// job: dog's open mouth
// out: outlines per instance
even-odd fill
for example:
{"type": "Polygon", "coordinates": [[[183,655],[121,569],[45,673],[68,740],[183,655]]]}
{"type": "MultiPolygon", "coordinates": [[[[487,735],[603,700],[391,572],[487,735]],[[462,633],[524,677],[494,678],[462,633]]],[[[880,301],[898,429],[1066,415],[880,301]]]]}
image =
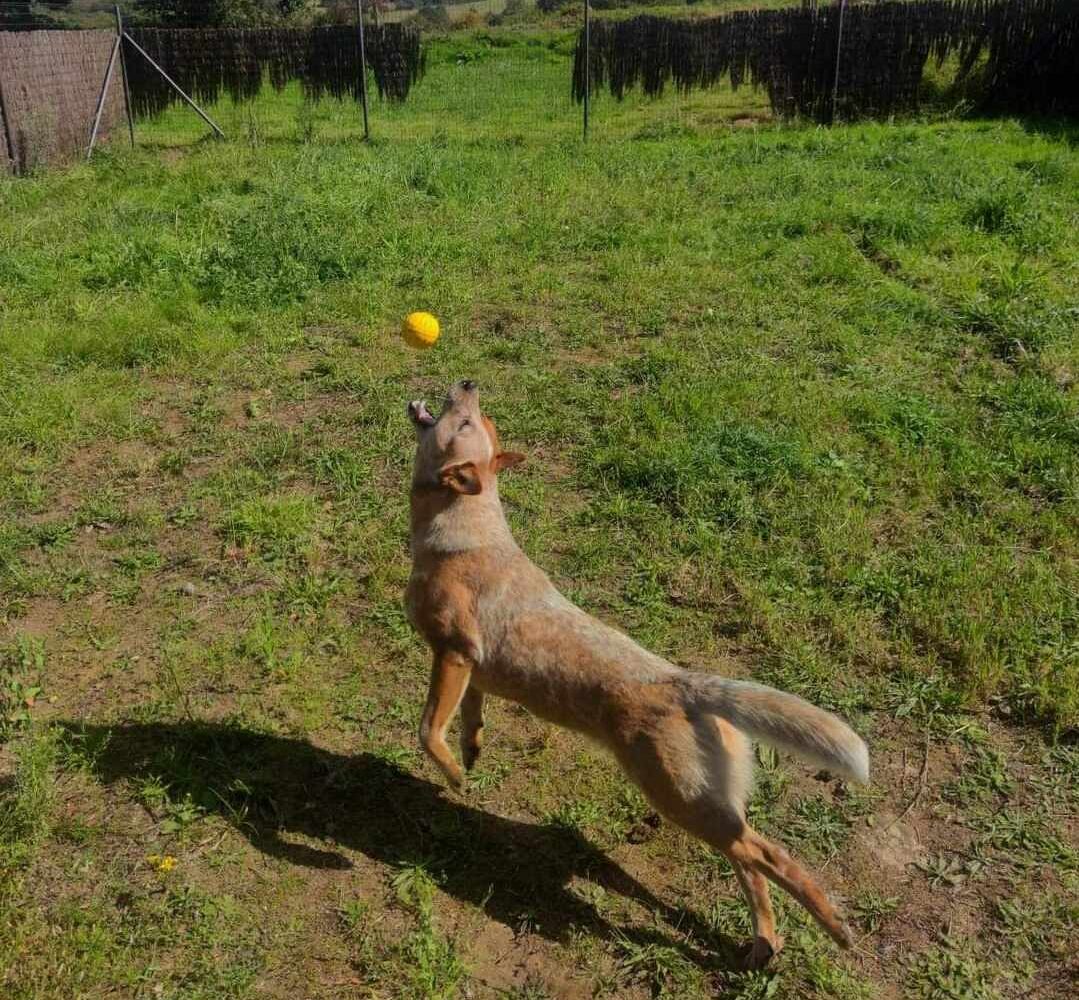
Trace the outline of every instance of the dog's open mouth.
{"type": "Polygon", "coordinates": [[[408,412],[410,417],[416,425],[427,427],[434,426],[436,422],[436,418],[432,415],[425,400],[413,400],[408,405],[408,412]]]}

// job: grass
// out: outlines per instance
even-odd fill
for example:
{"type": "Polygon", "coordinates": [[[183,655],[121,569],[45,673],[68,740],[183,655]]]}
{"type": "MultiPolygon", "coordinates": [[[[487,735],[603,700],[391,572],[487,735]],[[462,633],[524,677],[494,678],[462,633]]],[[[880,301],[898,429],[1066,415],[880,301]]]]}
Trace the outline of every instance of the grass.
{"type": "Polygon", "coordinates": [[[768,124],[752,93],[596,102],[594,140],[582,146],[568,91],[565,38],[523,34],[517,41],[459,35],[439,43],[429,75],[406,106],[374,109],[374,142],[359,144],[355,107],[305,104],[291,89],[246,108],[216,107],[230,140],[212,143],[180,110],[138,127],[141,148],[0,186],[0,617],[0,788],[0,942],[4,993],[13,997],[542,996],[672,997],[1067,996],[1077,871],[1076,453],[1077,158],[1073,131],[1050,123],[932,120],[818,129],[768,124]],[[775,683],[843,712],[870,740],[876,784],[867,794],[764,749],[752,818],[818,869],[865,934],[856,952],[839,956],[788,900],[776,901],[788,948],[773,970],[749,976],[734,961],[749,924],[729,867],[655,817],[602,754],[504,703],[491,706],[486,751],[467,797],[445,793],[414,745],[428,663],[403,614],[410,437],[402,403],[466,374],[478,380],[505,441],[530,455],[503,488],[519,540],[577,601],[678,662],[775,683]],[[398,340],[400,315],[431,307],[447,331],[436,351],[416,355],[398,340]]]}

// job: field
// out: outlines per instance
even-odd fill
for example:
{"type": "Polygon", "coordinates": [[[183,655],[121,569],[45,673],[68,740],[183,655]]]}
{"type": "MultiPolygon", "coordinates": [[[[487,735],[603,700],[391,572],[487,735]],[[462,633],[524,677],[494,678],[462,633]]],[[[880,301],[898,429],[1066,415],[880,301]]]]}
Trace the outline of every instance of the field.
{"type": "Polygon", "coordinates": [[[584,145],[569,97],[565,39],[496,45],[466,38],[439,43],[428,78],[403,108],[373,107],[373,142],[360,144],[357,108],[269,93],[247,109],[214,108],[230,139],[214,143],[180,110],[140,127],[136,152],[116,142],[91,164],[0,183],[0,989],[5,998],[322,998],[1062,998],[1075,995],[1079,878],[1079,573],[1077,563],[1079,159],[1074,128],[1052,123],[942,118],[826,130],[771,124],[759,94],[596,102],[595,135],[584,145]],[[751,818],[809,864],[851,913],[859,944],[842,955],[780,894],[787,949],[766,973],[738,971],[749,917],[726,863],[656,817],[601,752],[503,702],[488,711],[488,745],[466,795],[450,793],[416,747],[428,660],[403,615],[411,438],[403,404],[465,375],[477,379],[505,442],[529,460],[504,478],[504,499],[521,545],[582,605],[680,664],[779,685],[844,714],[870,742],[874,784],[861,790],[763,749],[751,818]],[[410,353],[396,334],[403,313],[428,307],[447,331],[434,352],[410,353]]]}
{"type": "MultiPolygon", "coordinates": [[[[506,0],[463,0],[439,5],[445,10],[444,29],[448,30],[459,27],[474,28],[489,18],[505,14],[507,23],[520,26],[544,26],[550,29],[570,27],[579,28],[583,23],[583,4],[568,3],[556,11],[545,13],[536,7],[534,0],[523,0],[510,6],[506,0]]],[[[645,14],[658,16],[695,18],[711,17],[741,9],[764,9],[792,6],[792,0],[701,0],[695,3],[676,3],[636,4],[604,9],[593,8],[593,16],[597,18],[622,18],[645,14]]],[[[381,20],[388,22],[406,21],[419,16],[427,29],[440,23],[440,14],[430,9],[426,16],[418,15],[417,9],[393,9],[380,13],[381,20]]]]}
{"type": "MultiPolygon", "coordinates": [[[[700,0],[678,3],[673,1],[667,3],[637,4],[607,9],[592,9],[595,17],[625,17],[643,13],[666,16],[687,17],[713,16],[733,10],[752,8],[763,9],[790,6],[799,0],[700,0]]],[[[432,10],[423,18],[425,30],[431,30],[441,24],[445,30],[458,27],[475,28],[490,16],[506,13],[508,0],[453,0],[438,5],[446,12],[432,10]]],[[[579,26],[583,21],[583,4],[569,3],[559,10],[546,14],[537,8],[534,0],[521,0],[513,5],[508,18],[512,24],[550,27],[579,26]]],[[[54,9],[53,14],[62,20],[80,27],[112,29],[115,24],[114,5],[106,0],[72,0],[63,10],[54,9]]],[[[388,23],[404,21],[416,17],[418,8],[379,10],[380,21],[388,23]]],[[[321,5],[323,15],[345,11],[350,18],[356,5],[325,0],[321,5]]],[[[140,16],[135,0],[121,0],[121,12],[130,23],[140,16]]],[[[369,20],[375,17],[372,0],[365,0],[364,8],[369,20]]],[[[234,8],[242,18],[246,8],[240,6],[234,8]]]]}

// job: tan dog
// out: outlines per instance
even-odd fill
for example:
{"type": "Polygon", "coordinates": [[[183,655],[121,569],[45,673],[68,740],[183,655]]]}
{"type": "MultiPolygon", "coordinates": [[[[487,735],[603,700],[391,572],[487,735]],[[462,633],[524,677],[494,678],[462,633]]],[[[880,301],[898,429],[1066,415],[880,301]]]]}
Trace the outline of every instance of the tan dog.
{"type": "Polygon", "coordinates": [[[437,420],[421,400],[407,407],[418,437],[411,493],[412,572],[406,595],[409,618],[433,649],[433,670],[420,733],[421,744],[457,789],[464,777],[445,740],[447,728],[459,706],[462,714],[461,748],[466,769],[476,762],[482,743],[484,694],[517,701],[537,716],[583,733],[607,747],[660,814],[724,854],[733,866],[751,908],[755,936],[747,959],[752,966],[764,965],[780,948],[766,878],[792,894],[841,947],[851,946],[851,932],[813,879],[780,847],[769,842],[746,824],[744,805],[753,781],[750,737],[787,750],[856,781],[868,781],[868,753],[862,740],[838,718],[795,696],[768,687],[684,670],[645,650],[623,634],[593,618],[567,600],[515,544],[500,505],[497,474],[523,460],[520,454],[501,451],[495,425],[481,413],[475,384],[467,380],[453,385],[437,420]]]}

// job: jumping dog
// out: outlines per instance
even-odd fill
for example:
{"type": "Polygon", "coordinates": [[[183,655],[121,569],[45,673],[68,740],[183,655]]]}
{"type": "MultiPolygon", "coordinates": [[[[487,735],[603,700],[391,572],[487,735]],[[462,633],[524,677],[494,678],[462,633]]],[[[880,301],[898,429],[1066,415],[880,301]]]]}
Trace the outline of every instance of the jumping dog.
{"type": "Polygon", "coordinates": [[[498,475],[524,460],[520,453],[502,450],[495,424],[481,412],[476,384],[467,380],[453,384],[437,419],[420,399],[407,404],[417,441],[411,490],[412,570],[405,597],[409,618],[433,650],[433,667],[420,729],[420,743],[455,788],[461,789],[465,775],[446,744],[446,729],[459,708],[461,713],[461,749],[465,770],[473,767],[482,747],[484,695],[516,701],[541,718],[580,732],[607,748],[660,814],[724,854],[732,865],[751,909],[754,936],[746,957],[751,967],[764,966],[781,948],[766,880],[789,892],[842,948],[853,944],[848,926],[813,879],[784,849],[761,836],[746,822],[745,805],[752,783],[751,738],[789,751],[859,783],[869,781],[867,746],[842,720],[798,697],[763,685],[685,670],[644,649],[626,635],[592,617],[565,598],[514,542],[499,499],[498,475]]]}

